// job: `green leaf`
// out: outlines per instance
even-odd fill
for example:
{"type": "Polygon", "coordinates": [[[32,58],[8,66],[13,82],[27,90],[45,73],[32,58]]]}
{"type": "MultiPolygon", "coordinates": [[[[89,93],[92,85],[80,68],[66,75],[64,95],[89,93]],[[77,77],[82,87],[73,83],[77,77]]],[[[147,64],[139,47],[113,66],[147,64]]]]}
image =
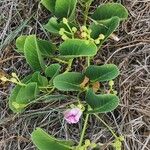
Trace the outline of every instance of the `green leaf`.
{"type": "Polygon", "coordinates": [[[108,64],[99,66],[92,65],[90,66],[86,69],[85,74],[92,82],[100,81],[98,82],[108,81],[116,78],[119,74],[119,70],[117,66],[113,64],[108,64]]]}
{"type": "MultiPolygon", "coordinates": [[[[43,26],[45,29],[51,33],[53,33],[55,35],[59,35],[60,37],[59,30],[60,32],[60,28],[64,28],[66,31],[70,32],[70,31],[66,25],[61,21],[57,21],[59,20],[55,17],[51,17],[46,25],[43,26]]],[[[73,23],[69,22],[68,23],[71,28],[73,27],[77,27],[77,25],[73,23]]],[[[70,36],[69,33],[68,36],[70,36]]]]}
{"type": "Polygon", "coordinates": [[[60,55],[63,57],[78,57],[89,56],[93,56],[97,53],[97,49],[96,45],[92,42],[86,40],[76,39],[69,39],[67,40],[63,43],[61,44],[59,48],[60,52],[60,55]]]}
{"type": "Polygon", "coordinates": [[[112,94],[101,94],[97,95],[92,91],[94,90],[90,89],[87,91],[86,98],[85,98],[87,103],[90,105],[93,110],[90,110],[86,113],[104,113],[109,112],[113,110],[117,107],[119,103],[119,99],[116,95],[112,94]]]}
{"type": "Polygon", "coordinates": [[[128,16],[128,12],[124,6],[118,3],[105,3],[107,4],[103,4],[98,7],[92,16],[93,19],[96,20],[106,20],[116,16],[119,17],[120,20],[123,20],[127,18],[128,16]]]}
{"type": "Polygon", "coordinates": [[[45,75],[48,77],[52,78],[58,75],[60,71],[61,66],[57,63],[56,64],[52,64],[45,69],[45,75]]]}
{"type": "Polygon", "coordinates": [[[73,13],[74,14],[77,2],[77,0],[56,0],[55,7],[55,14],[56,16],[61,18],[66,17],[67,18],[72,17],[73,13]]]}
{"type": "Polygon", "coordinates": [[[92,23],[90,26],[91,31],[92,29],[91,36],[94,40],[95,39],[98,38],[100,34],[103,34],[105,36],[104,40],[101,41],[101,44],[115,31],[119,25],[120,20],[119,19],[118,17],[112,17],[112,18],[105,21],[100,21],[96,23],[92,23]]]}
{"type": "Polygon", "coordinates": [[[22,80],[21,81],[22,83],[27,84],[26,88],[25,86],[16,85],[14,89],[13,89],[9,98],[9,105],[10,109],[14,112],[19,112],[23,111],[26,106],[30,103],[33,101],[31,100],[35,100],[35,98],[39,91],[38,87],[41,86],[39,87],[44,87],[48,85],[48,81],[47,78],[41,75],[40,76],[40,72],[35,72],[35,73],[26,77],[22,80]],[[21,107],[17,109],[14,105],[21,107]],[[35,87],[35,91],[34,93],[34,89],[35,87]],[[30,93],[31,92],[33,93],[30,93]]]}
{"type": "Polygon", "coordinates": [[[45,74],[46,76],[51,78],[51,80],[49,82],[50,86],[53,82],[53,79],[59,74],[61,67],[58,63],[56,64],[52,64],[45,69],[45,74]]]}
{"type": "Polygon", "coordinates": [[[24,110],[26,106],[32,102],[32,99],[33,101],[36,97],[39,91],[37,87],[37,83],[36,82],[33,82],[29,83],[25,86],[23,86],[17,85],[13,90],[10,96],[9,101],[9,105],[10,109],[14,112],[20,112],[24,110]]]}
{"type": "Polygon", "coordinates": [[[56,50],[56,46],[50,42],[46,40],[37,39],[37,44],[38,48],[42,55],[47,56],[49,56],[53,54],[54,50],[56,50]]]}
{"type": "Polygon", "coordinates": [[[30,82],[36,82],[38,86],[42,87],[46,87],[48,85],[48,81],[47,78],[41,75],[40,72],[35,72],[32,76],[30,80],[30,82]]]}
{"type": "Polygon", "coordinates": [[[53,81],[54,87],[58,89],[58,90],[67,91],[77,91],[81,90],[80,84],[82,83],[84,79],[84,75],[80,73],[76,72],[70,72],[62,74],[61,74],[55,77],[53,81]]]}
{"type": "Polygon", "coordinates": [[[27,37],[27,35],[22,35],[24,36],[19,36],[16,40],[16,47],[17,47],[16,51],[20,53],[24,53],[24,47],[25,41],[27,37]]]}
{"type": "MultiPolygon", "coordinates": [[[[46,40],[38,39],[36,39],[37,45],[39,49],[39,51],[40,51],[42,55],[47,56],[52,55],[54,51],[55,49],[56,51],[56,46],[50,42],[46,40]]],[[[26,35],[25,35],[18,37],[16,40],[16,47],[17,47],[16,51],[19,52],[24,53],[24,48],[25,42],[28,36],[26,35]]]]}
{"type": "Polygon", "coordinates": [[[32,132],[31,137],[31,138],[33,142],[39,150],[69,150],[71,149],[69,145],[66,144],[68,143],[65,143],[56,139],[48,134],[40,128],[37,128],[36,130],[32,132]]]}
{"type": "Polygon", "coordinates": [[[43,60],[42,55],[39,49],[39,47],[37,43],[37,40],[35,35],[31,35],[27,37],[25,41],[24,48],[24,52],[27,63],[31,66],[34,70],[39,71],[45,67],[44,61],[43,60]]]}
{"type": "Polygon", "coordinates": [[[54,34],[59,34],[59,31],[61,27],[57,20],[57,18],[54,17],[50,18],[50,19],[46,25],[44,25],[44,28],[48,31],[54,34]]]}
{"type": "Polygon", "coordinates": [[[53,13],[55,12],[55,6],[56,0],[41,0],[41,4],[47,8],[45,9],[47,9],[53,13]]]}

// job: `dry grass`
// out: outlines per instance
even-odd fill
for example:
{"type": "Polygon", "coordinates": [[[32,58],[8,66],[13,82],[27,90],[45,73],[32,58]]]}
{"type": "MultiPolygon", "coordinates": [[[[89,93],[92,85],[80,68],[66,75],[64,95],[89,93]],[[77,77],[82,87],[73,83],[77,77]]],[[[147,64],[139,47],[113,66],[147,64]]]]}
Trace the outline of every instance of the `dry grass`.
{"type": "MultiPolygon", "coordinates": [[[[109,40],[103,48],[99,55],[95,59],[95,63],[99,64],[107,62],[112,62],[118,65],[121,71],[121,74],[118,80],[116,88],[119,92],[120,100],[120,106],[112,113],[101,116],[117,133],[125,136],[125,142],[121,150],[150,150],[150,35],[150,0],[122,0],[123,5],[127,7],[130,15],[128,20],[122,23],[118,32],[115,33],[120,37],[120,41],[116,42],[109,40]]],[[[75,125],[67,125],[64,121],[61,113],[65,106],[72,101],[48,103],[49,104],[40,103],[33,106],[24,113],[20,115],[12,114],[8,107],[8,97],[14,85],[5,84],[7,85],[0,85],[0,150],[34,150],[35,148],[30,140],[30,134],[34,128],[41,127],[45,129],[50,133],[57,137],[67,139],[71,138],[77,142],[79,139],[79,132],[81,129],[82,123],[75,125]]],[[[1,0],[0,3],[0,50],[0,68],[8,74],[15,71],[21,78],[31,71],[25,62],[23,57],[14,52],[15,46],[14,44],[15,38],[21,34],[28,34],[35,33],[44,38],[48,38],[49,34],[44,31],[41,26],[50,16],[45,10],[44,14],[43,11],[36,0],[1,0]]],[[[95,118],[91,117],[89,121],[89,125],[87,131],[87,138],[89,138],[93,141],[103,143],[110,143],[108,142],[114,139],[107,129],[95,118]]],[[[92,9],[96,7],[100,2],[97,0],[93,3],[92,9]]],[[[109,150],[111,149],[107,144],[102,149],[109,150]]],[[[107,2],[106,0],[102,2],[107,2]]]]}

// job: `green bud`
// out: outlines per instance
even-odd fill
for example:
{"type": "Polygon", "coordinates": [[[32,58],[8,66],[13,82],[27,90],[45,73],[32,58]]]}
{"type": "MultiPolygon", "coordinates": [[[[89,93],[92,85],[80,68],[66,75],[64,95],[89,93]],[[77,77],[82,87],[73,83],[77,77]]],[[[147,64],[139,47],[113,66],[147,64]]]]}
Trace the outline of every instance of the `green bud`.
{"type": "Polygon", "coordinates": [[[100,34],[99,37],[100,40],[102,40],[106,37],[102,34],[100,34]]]}
{"type": "Polygon", "coordinates": [[[86,32],[82,32],[81,35],[84,39],[85,38],[87,37],[87,33],[86,32]]]}
{"type": "Polygon", "coordinates": [[[17,73],[12,73],[11,75],[13,76],[11,77],[18,78],[16,74],[17,73]]]}
{"type": "Polygon", "coordinates": [[[85,141],[85,145],[86,147],[90,146],[91,143],[89,139],[86,139],[85,141]]]}
{"type": "Polygon", "coordinates": [[[96,148],[97,144],[95,143],[91,143],[90,147],[92,148],[96,148]]]}
{"type": "Polygon", "coordinates": [[[3,76],[3,77],[0,78],[0,80],[4,82],[8,81],[8,79],[7,78],[3,76]]]}
{"type": "Polygon", "coordinates": [[[110,82],[109,80],[109,85],[112,87],[114,85],[114,81],[112,79],[110,82]]]}
{"type": "Polygon", "coordinates": [[[87,31],[87,27],[85,26],[81,26],[81,31],[87,31]]]}
{"type": "Polygon", "coordinates": [[[77,28],[75,27],[73,27],[72,30],[75,34],[77,32],[77,28]]]}
{"type": "Polygon", "coordinates": [[[96,44],[100,44],[100,40],[98,39],[96,39],[95,42],[96,44]]]}
{"type": "Polygon", "coordinates": [[[64,28],[60,28],[59,34],[62,35],[64,35],[65,29],[64,28]]]}
{"type": "Polygon", "coordinates": [[[67,40],[69,38],[65,35],[61,35],[63,36],[61,37],[63,40],[67,40]]]}
{"type": "Polygon", "coordinates": [[[68,22],[67,18],[63,18],[63,22],[64,24],[68,24],[68,22]]]}
{"type": "Polygon", "coordinates": [[[14,83],[17,83],[18,82],[16,78],[11,78],[10,81],[14,83]]]}
{"type": "Polygon", "coordinates": [[[125,136],[120,136],[119,139],[121,142],[125,140],[124,137],[125,136]]]}
{"type": "Polygon", "coordinates": [[[113,94],[117,95],[118,92],[115,90],[113,90],[113,94]]]}

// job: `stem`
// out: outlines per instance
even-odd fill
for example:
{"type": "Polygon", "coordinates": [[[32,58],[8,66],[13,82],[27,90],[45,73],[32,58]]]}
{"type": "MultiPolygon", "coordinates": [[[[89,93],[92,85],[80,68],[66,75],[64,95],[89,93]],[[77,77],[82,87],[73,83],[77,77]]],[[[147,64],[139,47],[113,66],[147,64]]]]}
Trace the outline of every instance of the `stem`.
{"type": "Polygon", "coordinates": [[[71,28],[68,23],[66,25],[70,32],[71,32],[72,38],[74,38],[74,34],[71,28]]]}
{"type": "Polygon", "coordinates": [[[88,55],[87,60],[87,66],[90,66],[90,57],[88,55]]]}
{"type": "Polygon", "coordinates": [[[67,67],[65,72],[64,73],[68,72],[71,68],[71,67],[73,60],[74,59],[70,59],[68,63],[68,67],[67,67]]]}
{"type": "Polygon", "coordinates": [[[88,12],[90,8],[90,6],[92,2],[92,0],[90,0],[90,1],[86,3],[86,7],[84,13],[84,24],[86,27],[86,23],[88,18],[88,12]]]}
{"type": "Polygon", "coordinates": [[[97,114],[93,114],[105,125],[115,138],[118,139],[118,137],[115,133],[111,128],[111,127],[104,122],[97,114]]]}
{"type": "Polygon", "coordinates": [[[84,124],[81,135],[78,147],[82,146],[82,144],[84,136],[86,129],[89,116],[89,114],[86,114],[86,116],[84,124]]]}
{"type": "Polygon", "coordinates": [[[67,64],[69,63],[65,61],[58,58],[51,58],[61,63],[67,64]]]}

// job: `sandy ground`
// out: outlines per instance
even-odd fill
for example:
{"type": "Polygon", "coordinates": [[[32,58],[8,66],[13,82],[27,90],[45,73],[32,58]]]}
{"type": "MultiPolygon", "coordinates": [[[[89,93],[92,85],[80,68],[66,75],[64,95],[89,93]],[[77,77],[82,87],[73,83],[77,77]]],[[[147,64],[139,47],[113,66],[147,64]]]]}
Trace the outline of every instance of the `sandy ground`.
{"type": "MultiPolygon", "coordinates": [[[[120,99],[120,105],[115,111],[101,116],[117,133],[125,136],[125,141],[121,150],[150,150],[150,0],[121,0],[122,4],[129,10],[129,16],[128,20],[122,23],[119,29],[116,33],[120,39],[118,42],[110,40],[102,47],[101,51],[95,59],[95,64],[108,63],[114,63],[119,66],[121,73],[116,84],[116,88],[118,91],[120,99]]],[[[8,97],[14,85],[6,84],[4,85],[0,84],[0,150],[34,150],[35,148],[30,139],[30,134],[34,128],[39,127],[43,128],[56,137],[67,139],[71,138],[77,142],[79,139],[79,133],[81,129],[81,124],[70,126],[65,123],[62,116],[62,109],[73,100],[69,100],[65,102],[43,103],[40,102],[30,107],[27,111],[20,115],[13,114],[8,107],[8,97]]],[[[50,18],[50,14],[40,6],[36,0],[0,0],[0,69],[6,72],[8,75],[12,72],[16,72],[21,78],[30,73],[30,68],[25,62],[24,58],[14,51],[15,47],[15,39],[21,34],[36,34],[40,37],[48,39],[51,36],[42,29],[42,25],[50,18]]],[[[112,150],[107,145],[113,138],[107,129],[95,118],[91,117],[89,121],[86,138],[89,138],[93,141],[102,143],[106,143],[102,149],[105,150],[112,150]]],[[[106,1],[95,0],[91,8],[91,11],[102,2],[108,2],[106,1]]]]}

